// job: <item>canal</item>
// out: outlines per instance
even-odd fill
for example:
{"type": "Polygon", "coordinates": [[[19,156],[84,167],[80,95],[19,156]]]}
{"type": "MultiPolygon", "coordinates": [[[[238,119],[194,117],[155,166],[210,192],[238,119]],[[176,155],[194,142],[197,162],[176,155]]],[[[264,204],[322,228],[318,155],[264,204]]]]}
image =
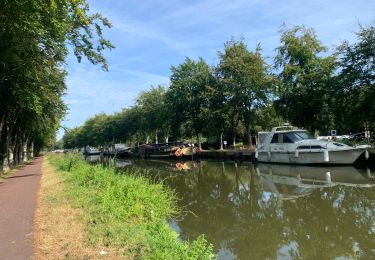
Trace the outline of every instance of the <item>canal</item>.
{"type": "Polygon", "coordinates": [[[179,206],[183,214],[177,218],[170,220],[170,226],[180,234],[182,240],[192,240],[202,233],[213,244],[219,259],[371,259],[375,259],[375,175],[373,169],[360,169],[349,166],[341,167],[317,167],[259,164],[210,161],[116,160],[116,166],[120,171],[125,168],[146,169],[145,175],[153,181],[162,181],[177,193],[179,206]]]}

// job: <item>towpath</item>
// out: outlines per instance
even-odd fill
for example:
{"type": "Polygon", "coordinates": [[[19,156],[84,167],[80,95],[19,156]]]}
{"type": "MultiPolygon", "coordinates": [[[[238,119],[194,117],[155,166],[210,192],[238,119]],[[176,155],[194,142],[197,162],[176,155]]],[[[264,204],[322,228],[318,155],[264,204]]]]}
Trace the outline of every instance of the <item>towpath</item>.
{"type": "Polygon", "coordinates": [[[6,260],[31,259],[34,254],[34,216],[37,203],[37,195],[40,185],[43,157],[38,157],[29,164],[24,166],[11,175],[0,183],[0,260],[6,260]]]}

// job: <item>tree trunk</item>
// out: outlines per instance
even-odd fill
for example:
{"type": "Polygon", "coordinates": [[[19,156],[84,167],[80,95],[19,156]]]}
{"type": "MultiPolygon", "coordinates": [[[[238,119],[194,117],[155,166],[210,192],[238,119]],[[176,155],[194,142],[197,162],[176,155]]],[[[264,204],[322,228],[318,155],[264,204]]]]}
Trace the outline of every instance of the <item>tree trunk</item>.
{"type": "Polygon", "coordinates": [[[223,150],[223,133],[221,133],[220,136],[220,150],[223,150]]]}
{"type": "Polygon", "coordinates": [[[201,147],[201,143],[200,134],[198,134],[197,137],[198,142],[198,146],[199,150],[203,149],[201,147]]]}
{"type": "Polygon", "coordinates": [[[30,159],[33,157],[33,142],[30,140],[29,140],[27,148],[27,158],[30,159]]]}
{"type": "Polygon", "coordinates": [[[24,162],[28,160],[27,155],[27,141],[24,141],[22,145],[22,159],[24,162]]]}
{"type": "Polygon", "coordinates": [[[4,170],[7,157],[8,150],[7,143],[7,136],[6,129],[2,130],[1,128],[0,139],[0,172],[1,174],[4,170]]]}
{"type": "Polygon", "coordinates": [[[169,137],[167,135],[165,138],[165,142],[168,143],[169,141],[169,137]]]}
{"type": "MultiPolygon", "coordinates": [[[[3,131],[3,127],[5,130],[5,114],[3,114],[0,120],[0,136],[1,138],[3,131]]],[[[1,143],[1,139],[0,141],[1,143]]]]}
{"type": "Polygon", "coordinates": [[[19,140],[15,140],[15,143],[13,147],[13,158],[14,166],[18,165],[20,160],[19,159],[20,148],[18,147],[20,147],[19,142],[19,140]]]}
{"type": "Polygon", "coordinates": [[[158,144],[158,133],[156,131],[155,136],[155,143],[158,144]]]}
{"type": "Polygon", "coordinates": [[[249,124],[247,127],[247,133],[249,148],[252,149],[253,147],[251,135],[251,127],[249,124]]]}
{"type": "Polygon", "coordinates": [[[149,137],[150,136],[146,135],[146,144],[149,144],[149,137]]]}

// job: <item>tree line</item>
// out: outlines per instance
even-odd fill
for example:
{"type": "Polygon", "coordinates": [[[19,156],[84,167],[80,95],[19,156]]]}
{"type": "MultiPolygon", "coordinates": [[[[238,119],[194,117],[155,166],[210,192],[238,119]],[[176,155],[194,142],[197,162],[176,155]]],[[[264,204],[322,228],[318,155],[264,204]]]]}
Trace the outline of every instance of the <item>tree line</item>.
{"type": "Polygon", "coordinates": [[[262,49],[259,43],[254,50],[249,50],[243,39],[239,40],[232,39],[224,44],[224,50],[218,52],[218,64],[211,66],[202,58],[195,60],[188,57],[179,66],[171,66],[170,86],[152,86],[149,90],[140,93],[133,106],[111,115],[99,114],[87,120],[82,126],[67,130],[62,140],[66,148],[107,145],[119,142],[134,144],[154,142],[166,142],[170,140],[189,140],[218,148],[226,140],[234,146],[237,140],[251,146],[254,142],[253,135],[259,131],[269,129],[286,121],[316,133],[326,134],[330,129],[337,129],[339,133],[361,132],[366,123],[373,129],[375,124],[375,27],[373,24],[367,27],[361,27],[356,34],[356,42],[352,43],[345,41],[330,52],[318,39],[313,29],[300,26],[291,28],[281,27],[280,45],[272,62],[268,63],[266,58],[262,55],[262,49]]]}
{"type": "Polygon", "coordinates": [[[25,0],[10,1],[2,0],[0,4],[0,171],[10,165],[15,165],[36,153],[43,147],[54,143],[56,131],[60,125],[60,121],[65,114],[66,106],[61,99],[66,89],[65,80],[66,75],[65,62],[69,50],[73,51],[79,61],[85,56],[93,63],[102,65],[103,69],[107,69],[107,63],[102,54],[104,49],[113,47],[110,42],[103,38],[102,27],[111,27],[110,23],[98,13],[90,14],[88,3],[84,0],[35,1],[25,0]]]}

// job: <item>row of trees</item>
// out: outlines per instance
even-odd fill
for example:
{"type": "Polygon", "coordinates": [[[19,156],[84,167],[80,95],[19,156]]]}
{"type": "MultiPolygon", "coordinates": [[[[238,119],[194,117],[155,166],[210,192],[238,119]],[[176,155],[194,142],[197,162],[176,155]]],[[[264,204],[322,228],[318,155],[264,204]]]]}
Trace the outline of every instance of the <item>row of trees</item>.
{"type": "Polygon", "coordinates": [[[0,12],[0,171],[3,171],[4,165],[16,164],[32,155],[33,151],[38,152],[41,148],[54,142],[56,131],[65,112],[66,107],[61,98],[66,88],[64,80],[66,76],[64,65],[68,52],[68,42],[79,61],[84,55],[94,64],[101,63],[104,69],[108,67],[102,53],[105,48],[112,48],[111,44],[102,37],[101,26],[110,26],[107,20],[99,14],[88,15],[89,7],[86,0],[32,1],[27,0],[11,1],[1,1],[0,12]]]}
{"type": "Polygon", "coordinates": [[[83,126],[68,130],[63,137],[65,148],[80,147],[87,145],[104,145],[116,142],[143,143],[158,142],[160,138],[169,138],[202,141],[202,136],[207,144],[222,144],[224,138],[235,144],[238,139],[251,146],[254,140],[250,137],[258,131],[288,121],[295,125],[314,131],[326,132],[331,129],[338,129],[340,133],[362,131],[364,122],[368,122],[373,128],[375,121],[375,88],[374,84],[375,74],[375,27],[372,25],[366,28],[361,27],[355,44],[344,42],[331,54],[327,54],[327,48],[320,43],[313,30],[300,26],[289,29],[284,27],[281,30],[281,45],[277,49],[273,64],[268,64],[262,54],[261,46],[257,45],[254,51],[249,51],[243,40],[231,40],[224,45],[224,51],[218,53],[218,64],[210,66],[201,58],[195,61],[189,58],[177,66],[171,66],[170,87],[156,86],[140,94],[134,106],[113,115],[99,114],[87,120],[83,126]]]}

